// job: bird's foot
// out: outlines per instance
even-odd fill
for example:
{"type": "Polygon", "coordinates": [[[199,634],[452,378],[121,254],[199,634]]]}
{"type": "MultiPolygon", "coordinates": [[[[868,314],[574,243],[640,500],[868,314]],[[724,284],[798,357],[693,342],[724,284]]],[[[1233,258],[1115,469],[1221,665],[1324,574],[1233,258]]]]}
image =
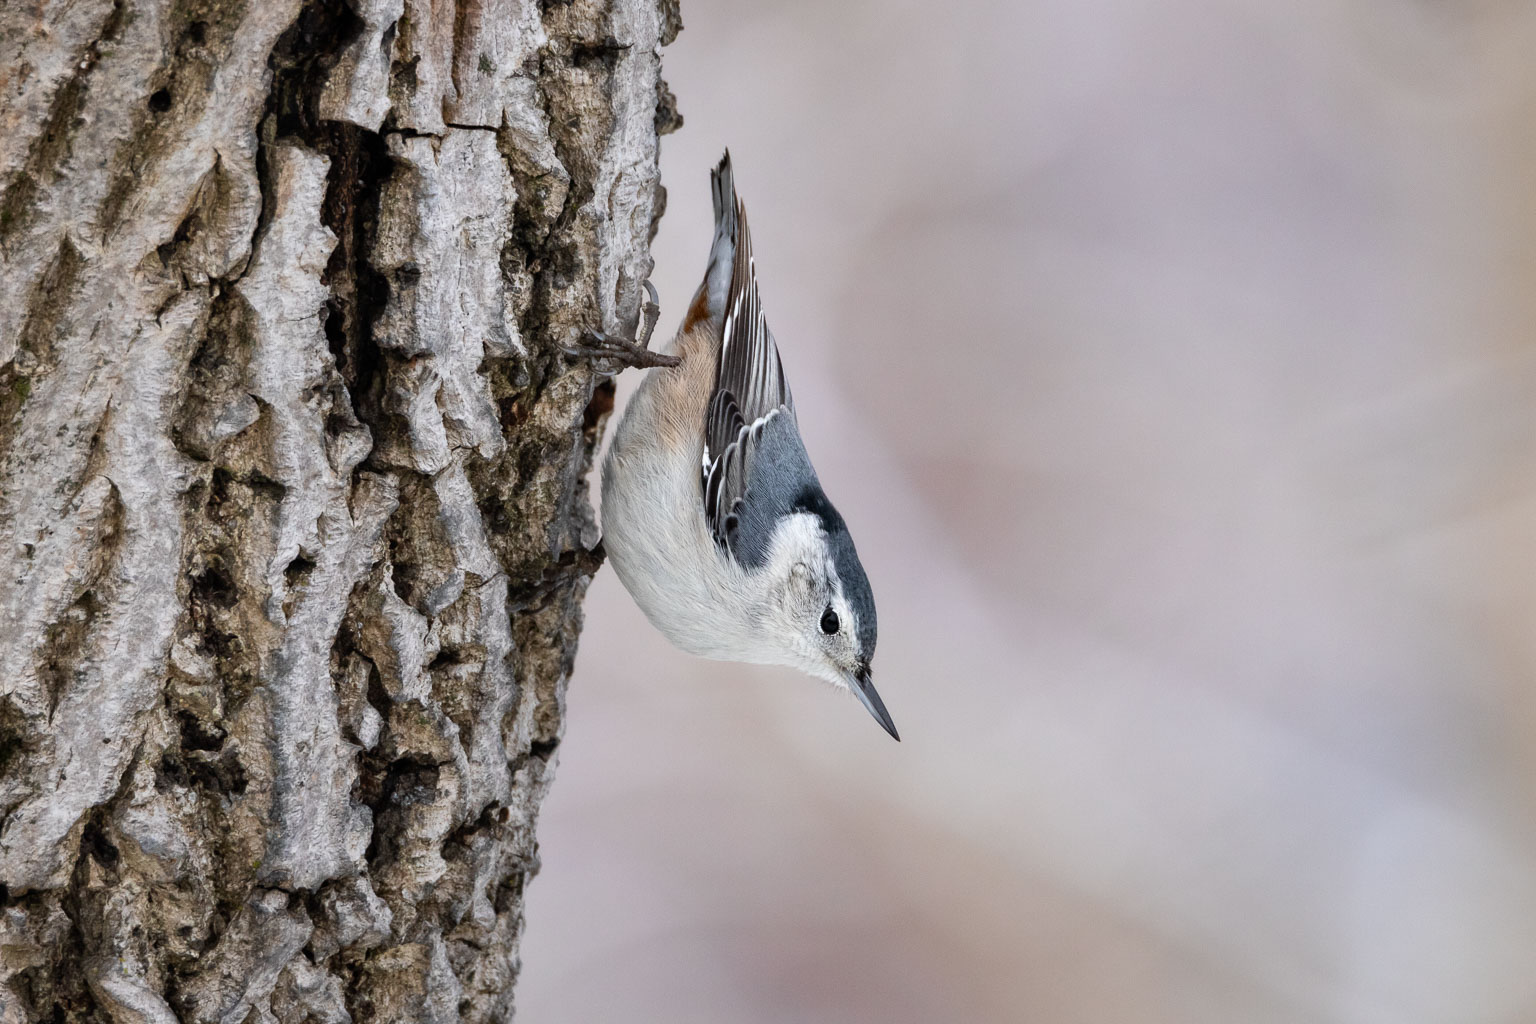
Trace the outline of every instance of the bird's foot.
{"type": "Polygon", "coordinates": [[[680,357],[651,351],[637,341],[612,337],[595,330],[589,330],[581,343],[564,347],[564,351],[570,356],[589,360],[598,371],[606,375],[611,375],[625,368],[643,368],[674,367],[680,364],[680,357]]]}
{"type": "Polygon", "coordinates": [[[642,308],[642,319],[636,339],[615,338],[595,329],[587,331],[583,341],[575,345],[565,347],[564,351],[569,355],[594,361],[599,372],[611,375],[626,367],[643,368],[674,367],[680,364],[680,358],[673,355],[649,351],[648,346],[660,314],[657,292],[648,280],[644,286],[648,294],[648,299],[642,308]]]}

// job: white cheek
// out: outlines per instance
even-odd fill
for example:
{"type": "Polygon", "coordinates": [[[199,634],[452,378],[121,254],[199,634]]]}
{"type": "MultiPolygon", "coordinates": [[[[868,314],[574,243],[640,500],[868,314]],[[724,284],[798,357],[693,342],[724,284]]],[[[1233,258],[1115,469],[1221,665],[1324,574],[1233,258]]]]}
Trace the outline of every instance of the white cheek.
{"type": "Polygon", "coordinates": [[[819,521],[813,516],[801,514],[787,517],[777,526],[765,572],[767,578],[777,580],[761,621],[763,639],[777,651],[777,661],[818,678],[841,683],[839,648],[829,642],[838,639],[821,634],[818,619],[828,603],[842,604],[835,596],[835,569],[827,558],[825,540],[819,521]]]}
{"type": "Polygon", "coordinates": [[[770,622],[764,624],[775,638],[782,654],[782,662],[807,674],[822,678],[834,678],[827,661],[826,653],[819,642],[820,633],[810,633],[806,627],[805,603],[790,598],[775,604],[770,622]]]}

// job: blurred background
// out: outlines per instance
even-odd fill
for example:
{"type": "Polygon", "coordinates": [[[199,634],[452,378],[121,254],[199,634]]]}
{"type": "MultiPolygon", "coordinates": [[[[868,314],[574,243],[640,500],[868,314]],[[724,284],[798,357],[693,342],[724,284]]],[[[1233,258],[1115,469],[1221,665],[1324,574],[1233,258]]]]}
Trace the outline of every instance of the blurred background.
{"type": "Polygon", "coordinates": [[[674,329],[702,272],[711,234],[708,171],[728,144],[752,218],[762,292],[822,480],[851,525],[880,603],[875,679],[904,736],[894,744],[852,699],[787,671],[701,662],[670,649],[606,570],[592,587],[557,780],[540,821],[544,869],[531,888],[518,1007],[529,1024],[904,1022],[1536,1022],[1536,61],[1536,5],[1510,0],[969,0],[939,4],[914,0],[684,0],[686,29],[664,58],[687,125],[662,150],[670,203],[655,246],[664,330],[674,329]]]}

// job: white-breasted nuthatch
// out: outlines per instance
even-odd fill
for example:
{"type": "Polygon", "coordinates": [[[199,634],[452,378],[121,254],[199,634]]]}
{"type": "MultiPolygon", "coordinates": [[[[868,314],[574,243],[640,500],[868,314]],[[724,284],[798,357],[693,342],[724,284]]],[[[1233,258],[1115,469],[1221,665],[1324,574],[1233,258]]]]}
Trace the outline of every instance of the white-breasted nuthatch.
{"type": "Polygon", "coordinates": [[[870,665],[877,638],[875,602],[847,526],[825,495],[800,437],[793,402],[775,342],[762,314],[745,210],[736,195],[728,151],[712,174],[715,232],[706,274],[666,355],[643,350],[658,311],[649,303],[640,339],[634,343],[599,337],[605,353],[631,365],[655,367],[633,395],[616,430],[602,471],[602,543],[622,583],[654,626],[679,648],[706,658],[790,666],[850,690],[895,739],[898,732],[871,681],[870,665]]]}

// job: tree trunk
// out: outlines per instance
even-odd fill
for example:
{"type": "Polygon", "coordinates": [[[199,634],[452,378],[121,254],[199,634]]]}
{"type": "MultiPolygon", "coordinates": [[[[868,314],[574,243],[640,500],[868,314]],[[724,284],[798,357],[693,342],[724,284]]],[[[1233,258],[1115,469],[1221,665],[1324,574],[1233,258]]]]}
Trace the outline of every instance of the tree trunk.
{"type": "Polygon", "coordinates": [[[664,195],[658,183],[657,136],[677,122],[659,72],[659,48],[680,26],[665,0],[115,0],[11,0],[0,5],[0,864],[0,1022],[499,1021],[510,1019],[525,883],[537,867],[534,816],[549,784],[596,534],[584,480],[613,389],[560,350],[582,328],[633,329],[664,195]]]}

